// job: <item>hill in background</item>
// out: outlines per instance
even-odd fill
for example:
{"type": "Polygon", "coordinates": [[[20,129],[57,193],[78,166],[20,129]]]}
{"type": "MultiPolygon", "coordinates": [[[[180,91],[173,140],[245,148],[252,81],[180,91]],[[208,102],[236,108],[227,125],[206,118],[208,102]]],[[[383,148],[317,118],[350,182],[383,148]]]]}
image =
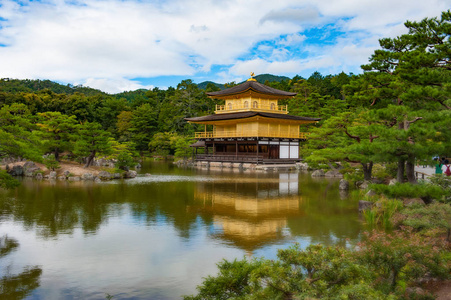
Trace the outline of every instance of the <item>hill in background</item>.
{"type": "Polygon", "coordinates": [[[48,80],[33,80],[27,79],[23,80],[3,78],[4,79],[0,79],[0,92],[8,92],[13,93],[24,92],[28,93],[41,91],[44,90],[50,90],[55,93],[60,94],[68,94],[81,93],[87,96],[99,95],[100,94],[106,95],[106,93],[99,90],[88,87],[81,86],[64,85],[48,80]]]}
{"type": "MultiPolygon", "coordinates": [[[[57,94],[66,94],[70,95],[76,93],[80,93],[87,96],[102,95],[106,95],[108,94],[100,90],[79,85],[77,86],[69,85],[63,85],[59,83],[48,80],[35,80],[27,79],[23,80],[4,78],[0,80],[0,92],[14,93],[18,93],[22,92],[29,93],[37,92],[45,90],[49,90],[57,94]]],[[[279,76],[268,74],[262,74],[254,77],[258,82],[263,84],[266,82],[280,82],[284,80],[290,80],[290,78],[285,76],[279,76]]],[[[144,96],[147,90],[143,89],[139,89],[135,91],[128,91],[112,95],[118,98],[125,98],[128,100],[144,96]]],[[[224,90],[226,85],[210,81],[206,81],[196,85],[201,89],[206,89],[208,84],[212,84],[224,90]]]]}

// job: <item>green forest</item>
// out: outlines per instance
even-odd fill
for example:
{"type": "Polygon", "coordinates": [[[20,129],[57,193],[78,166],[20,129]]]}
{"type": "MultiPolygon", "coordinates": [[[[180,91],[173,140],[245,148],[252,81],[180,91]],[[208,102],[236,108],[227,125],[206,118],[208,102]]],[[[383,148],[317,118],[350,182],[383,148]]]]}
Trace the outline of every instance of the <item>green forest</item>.
{"type": "MultiPolygon", "coordinates": [[[[43,156],[53,158],[58,162],[63,155],[69,159],[83,161],[87,167],[94,157],[125,158],[129,161],[140,156],[156,155],[160,156],[173,155],[177,157],[188,157],[192,154],[189,145],[193,142],[194,132],[204,130],[196,125],[187,123],[184,118],[213,114],[216,104],[222,104],[207,97],[206,92],[220,90],[219,86],[211,82],[197,85],[190,80],[183,80],[175,88],[131,91],[110,95],[91,88],[67,86],[49,81],[33,80],[1,79],[0,84],[0,116],[2,141],[0,145],[0,157],[19,157],[41,162],[43,156]]],[[[325,120],[338,111],[345,110],[346,102],[343,93],[343,86],[349,83],[354,76],[345,74],[323,76],[316,72],[306,79],[298,76],[291,79],[267,74],[254,77],[261,82],[279,89],[299,92],[298,96],[283,104],[288,104],[291,114],[307,116],[320,116],[325,120]]],[[[238,83],[232,82],[223,86],[230,87],[238,83]]]]}

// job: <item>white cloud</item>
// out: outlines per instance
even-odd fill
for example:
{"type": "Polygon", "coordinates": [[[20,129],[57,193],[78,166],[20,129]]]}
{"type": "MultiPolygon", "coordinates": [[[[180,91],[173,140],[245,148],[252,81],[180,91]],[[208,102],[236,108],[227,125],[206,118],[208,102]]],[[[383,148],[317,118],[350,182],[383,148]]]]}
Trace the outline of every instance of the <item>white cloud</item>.
{"type": "Polygon", "coordinates": [[[263,16],[259,23],[264,23],[268,21],[279,22],[292,22],[297,23],[308,24],[319,23],[320,19],[319,13],[317,8],[313,7],[295,8],[287,7],[289,8],[284,8],[280,10],[272,10],[263,16]]]}
{"type": "Polygon", "coordinates": [[[140,85],[132,78],[149,78],[161,76],[184,76],[195,78],[199,72],[209,73],[212,65],[235,65],[226,76],[211,74],[212,77],[235,78],[247,66],[269,70],[287,71],[300,68],[299,62],[319,62],[332,55],[340,55],[328,60],[337,61],[342,68],[365,63],[368,56],[367,51],[378,47],[377,40],[382,37],[399,35],[405,31],[402,24],[405,20],[418,20],[427,16],[438,16],[440,12],[449,8],[449,2],[441,0],[422,1],[402,0],[398,1],[340,0],[323,1],[303,0],[278,0],[276,6],[272,1],[244,0],[227,0],[223,1],[201,0],[185,1],[181,0],[149,2],[136,0],[124,1],[107,1],[85,0],[67,2],[60,0],[48,0],[44,2],[24,1],[24,6],[10,0],[2,0],[0,8],[0,77],[48,79],[71,83],[77,82],[94,84],[111,92],[140,85]],[[316,47],[316,52],[308,51],[309,57],[299,57],[292,45],[308,50],[309,37],[303,32],[305,28],[321,27],[325,25],[347,32],[344,37],[325,47],[316,47]],[[262,46],[261,41],[274,41],[278,49],[268,49],[269,45],[262,46]],[[258,55],[249,54],[257,44],[264,53],[257,51],[258,55]]]}
{"type": "Polygon", "coordinates": [[[123,91],[133,91],[139,89],[152,89],[156,86],[150,85],[143,85],[135,81],[129,80],[122,78],[115,79],[107,78],[87,78],[84,82],[80,82],[80,85],[87,86],[111,93],[119,93],[123,91]]]}
{"type": "Polygon", "coordinates": [[[299,33],[293,33],[295,34],[290,34],[285,37],[286,38],[281,39],[279,43],[285,46],[289,46],[299,44],[303,42],[307,39],[307,36],[299,33]]]}

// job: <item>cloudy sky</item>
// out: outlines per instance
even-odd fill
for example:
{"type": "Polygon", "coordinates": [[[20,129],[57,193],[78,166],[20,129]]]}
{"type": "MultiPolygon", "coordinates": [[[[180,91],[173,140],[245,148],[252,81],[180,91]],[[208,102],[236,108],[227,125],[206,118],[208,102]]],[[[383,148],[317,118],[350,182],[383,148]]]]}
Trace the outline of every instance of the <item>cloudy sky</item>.
{"type": "Polygon", "coordinates": [[[233,0],[28,0],[0,0],[0,78],[39,79],[48,79],[65,84],[84,85],[100,89],[112,93],[143,88],[176,86],[182,79],[191,79],[197,83],[208,80],[221,83],[245,80],[251,71],[257,74],[268,73],[292,77],[296,75],[307,77],[317,70],[324,75],[345,72],[361,73],[360,65],[368,62],[368,58],[378,46],[378,38],[393,37],[405,33],[404,21],[439,16],[442,11],[451,8],[451,0],[233,0]]]}

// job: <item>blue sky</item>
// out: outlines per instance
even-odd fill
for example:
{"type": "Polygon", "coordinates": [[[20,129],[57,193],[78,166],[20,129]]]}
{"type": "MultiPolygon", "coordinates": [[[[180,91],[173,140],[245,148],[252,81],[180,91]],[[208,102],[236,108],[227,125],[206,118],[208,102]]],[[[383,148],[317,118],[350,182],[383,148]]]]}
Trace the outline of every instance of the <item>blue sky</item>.
{"type": "Polygon", "coordinates": [[[317,70],[323,74],[361,73],[360,65],[367,63],[369,57],[378,46],[378,39],[385,37],[395,37],[406,32],[403,23],[407,20],[420,20],[426,17],[434,17],[451,7],[451,0],[279,0],[275,1],[253,0],[157,0],[153,1],[139,0],[69,0],[16,1],[0,0],[0,78],[39,79],[50,79],[61,83],[80,84],[100,89],[110,93],[145,88],[176,86],[182,79],[191,79],[197,83],[208,80],[221,83],[245,80],[251,72],[258,74],[268,73],[291,77],[298,75],[307,77],[317,70]]]}

